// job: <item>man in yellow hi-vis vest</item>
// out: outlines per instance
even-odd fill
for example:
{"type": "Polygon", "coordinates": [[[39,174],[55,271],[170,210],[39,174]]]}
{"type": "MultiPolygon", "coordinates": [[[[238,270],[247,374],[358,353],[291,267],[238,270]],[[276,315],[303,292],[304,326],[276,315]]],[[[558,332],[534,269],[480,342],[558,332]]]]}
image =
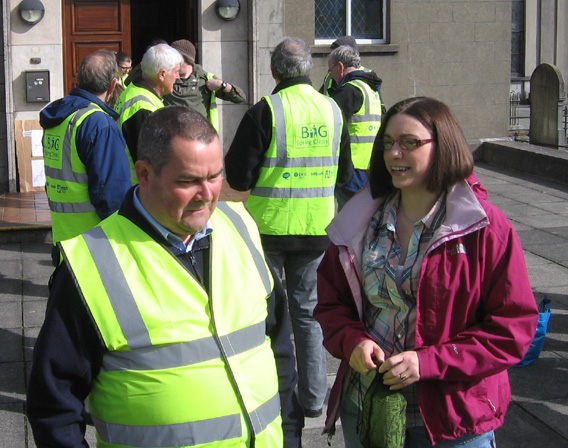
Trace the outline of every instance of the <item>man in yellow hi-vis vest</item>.
{"type": "Polygon", "coordinates": [[[117,210],[131,185],[131,179],[125,141],[116,123],[118,114],[107,106],[106,102],[115,90],[117,65],[114,53],[107,50],[98,50],[86,56],[80,65],[77,75],[78,87],[71,90],[70,94],[47,105],[40,113],[40,124],[44,130],[43,149],[46,179],[46,190],[51,214],[53,243],[52,260],[56,267],[61,259],[55,243],[74,237],[90,229],[117,210]]]}
{"type": "Polygon", "coordinates": [[[357,50],[347,45],[342,45],[333,50],[328,57],[328,69],[330,77],[335,81],[335,86],[328,90],[328,95],[335,100],[342,111],[349,130],[351,149],[351,159],[353,166],[353,175],[347,182],[338,184],[335,191],[339,210],[356,193],[362,189],[367,183],[366,169],[368,169],[374,141],[380,127],[383,107],[380,92],[382,81],[375,72],[362,69],[360,65],[360,56],[357,50]]]}
{"type": "Polygon", "coordinates": [[[313,310],[317,301],[316,282],[316,269],[329,243],[324,230],[335,214],[334,188],[337,179],[346,177],[340,159],[350,160],[348,136],[339,109],[333,100],[317,92],[312,86],[308,77],[312,64],[310,50],[302,39],[288,38],[276,46],[271,57],[271,69],[277,85],[272,94],[265,97],[245,114],[225,159],[227,179],[232,188],[243,191],[251,190],[247,206],[259,226],[263,246],[268,258],[281,275],[285,274],[298,365],[299,383],[299,399],[306,417],[318,417],[321,413],[327,391],[326,365],[320,325],[313,319],[313,310]]]}
{"type": "Polygon", "coordinates": [[[164,106],[162,98],[173,91],[174,82],[179,78],[180,66],[184,59],[179,52],[165,43],[161,43],[150,47],[144,54],[141,62],[142,78],[130,83],[121,94],[114,107],[119,114],[118,124],[125,138],[132,164],[138,159],[138,138],[143,122],[153,112],[164,106]]]}
{"type": "Polygon", "coordinates": [[[37,446],[77,447],[85,445],[83,403],[87,396],[99,447],[259,447],[300,447],[303,418],[293,392],[297,378],[291,341],[286,321],[285,295],[265,260],[257,227],[242,203],[218,202],[222,184],[223,154],[217,133],[206,119],[194,110],[175,106],[163,108],[148,117],[142,128],[136,172],[140,184],[130,189],[120,210],[90,231],[60,244],[63,260],[53,277],[45,320],[36,343],[27,401],[27,411],[37,446]]]}

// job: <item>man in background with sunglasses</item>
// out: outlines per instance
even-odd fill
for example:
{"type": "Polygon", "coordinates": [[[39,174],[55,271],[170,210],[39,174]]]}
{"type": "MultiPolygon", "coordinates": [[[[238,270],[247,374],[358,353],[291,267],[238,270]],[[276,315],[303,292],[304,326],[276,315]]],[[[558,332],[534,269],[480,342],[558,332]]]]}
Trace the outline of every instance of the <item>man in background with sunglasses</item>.
{"type": "Polygon", "coordinates": [[[368,168],[374,140],[381,124],[382,108],[382,103],[379,91],[382,81],[375,72],[362,70],[360,66],[360,54],[352,47],[345,44],[334,49],[330,54],[328,60],[329,75],[337,84],[326,92],[334,99],[342,111],[349,130],[351,150],[351,160],[354,168],[352,177],[345,183],[338,183],[335,190],[335,194],[339,210],[356,193],[367,183],[366,169],[368,168]]]}

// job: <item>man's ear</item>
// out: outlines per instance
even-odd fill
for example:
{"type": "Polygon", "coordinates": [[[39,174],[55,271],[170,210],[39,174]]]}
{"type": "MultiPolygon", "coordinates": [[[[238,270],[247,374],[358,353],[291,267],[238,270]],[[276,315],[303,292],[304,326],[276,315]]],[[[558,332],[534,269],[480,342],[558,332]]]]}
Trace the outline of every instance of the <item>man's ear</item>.
{"type": "Polygon", "coordinates": [[[159,81],[164,81],[166,76],[167,70],[163,69],[160,69],[158,73],[158,78],[161,80],[159,81]]]}
{"type": "Polygon", "coordinates": [[[111,99],[112,94],[114,91],[116,87],[118,80],[115,76],[111,82],[111,83],[108,90],[107,90],[105,98],[105,103],[110,97],[111,99]]]}
{"type": "Polygon", "coordinates": [[[144,160],[137,160],[135,163],[135,170],[139,185],[143,188],[148,185],[150,176],[154,173],[152,166],[148,162],[144,160]]]}

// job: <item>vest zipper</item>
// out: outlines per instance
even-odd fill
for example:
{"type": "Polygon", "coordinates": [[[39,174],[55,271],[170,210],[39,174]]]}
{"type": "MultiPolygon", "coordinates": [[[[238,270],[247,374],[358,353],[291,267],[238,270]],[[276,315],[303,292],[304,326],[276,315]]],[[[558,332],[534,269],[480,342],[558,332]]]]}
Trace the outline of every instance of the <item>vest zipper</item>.
{"type": "MultiPolygon", "coordinates": [[[[207,292],[208,296],[208,304],[211,316],[211,320],[213,332],[213,337],[217,344],[221,353],[221,355],[226,365],[228,374],[235,391],[238,400],[242,409],[251,434],[251,441],[249,447],[254,448],[255,446],[255,437],[254,428],[248,412],[247,411],[245,404],[232,370],[229,363],[228,358],[220,340],[216,326],[212,300],[211,287],[211,273],[212,269],[209,269],[209,287],[207,292]]],[[[213,240],[210,242],[209,259],[209,265],[211,266],[213,240]]],[[[193,262],[193,255],[192,260],[193,262]]]]}

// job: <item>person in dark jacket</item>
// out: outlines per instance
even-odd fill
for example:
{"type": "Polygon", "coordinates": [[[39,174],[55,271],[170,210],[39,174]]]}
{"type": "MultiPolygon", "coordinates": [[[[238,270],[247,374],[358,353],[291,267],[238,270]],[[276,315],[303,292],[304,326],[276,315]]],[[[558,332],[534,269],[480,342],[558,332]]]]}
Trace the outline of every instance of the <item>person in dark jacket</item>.
{"type": "Polygon", "coordinates": [[[196,63],[196,53],[195,46],[190,41],[182,39],[172,42],[171,46],[180,52],[184,59],[180,71],[180,77],[176,82],[172,93],[164,97],[164,105],[180,105],[196,110],[208,119],[217,131],[219,131],[219,119],[217,103],[217,98],[237,104],[246,101],[246,96],[242,89],[235,85],[218,78],[212,73],[206,71],[201,65],[196,63]]]}
{"type": "Polygon", "coordinates": [[[100,440],[107,446],[243,446],[300,448],[303,417],[294,394],[297,377],[288,327],[285,293],[265,261],[255,224],[241,203],[219,203],[223,169],[222,149],[216,132],[206,119],[193,110],[175,106],[163,108],[148,117],[141,132],[140,158],[135,165],[140,184],[130,189],[119,211],[96,228],[60,245],[64,260],[52,278],[46,317],[35,346],[27,398],[27,412],[37,446],[77,447],[86,445],[83,401],[89,396],[89,408],[100,440]]]}
{"type": "MultiPolygon", "coordinates": [[[[99,50],[87,56],[82,63],[77,74],[78,87],[71,90],[70,94],[50,104],[40,112],[40,123],[44,130],[44,159],[46,167],[46,190],[52,215],[53,244],[63,239],[73,237],[89,229],[118,209],[126,192],[131,186],[130,173],[125,141],[116,123],[118,114],[104,103],[112,94],[116,84],[117,64],[113,53],[106,50],[99,50]],[[69,144],[65,144],[67,134],[69,144]]],[[[54,249],[54,263],[58,264],[59,258],[54,249]]]]}
{"type": "Polygon", "coordinates": [[[334,186],[338,178],[348,178],[350,167],[342,162],[350,160],[348,135],[340,111],[335,102],[314,90],[308,77],[312,64],[311,54],[303,39],[287,38],[276,46],[271,56],[271,70],[277,84],[272,94],[264,97],[245,114],[225,158],[227,181],[232,188],[241,191],[252,189],[246,205],[258,224],[264,250],[281,277],[285,274],[288,297],[298,363],[299,385],[299,399],[306,416],[312,418],[321,415],[327,391],[327,380],[325,352],[322,346],[321,329],[311,316],[317,300],[316,287],[316,269],[329,242],[324,229],[335,214],[334,186]]]}
{"type": "Polygon", "coordinates": [[[374,140],[380,126],[383,107],[380,91],[382,81],[374,71],[361,69],[360,56],[356,50],[349,46],[341,46],[334,49],[328,57],[328,68],[330,76],[335,82],[335,86],[328,90],[328,95],[335,100],[342,111],[349,130],[351,153],[351,160],[354,169],[352,177],[346,182],[338,184],[335,191],[339,211],[352,196],[363,188],[367,182],[367,174],[374,140]]]}
{"type": "Polygon", "coordinates": [[[179,52],[166,44],[158,44],[149,48],[145,53],[140,64],[142,72],[141,78],[130,83],[121,94],[114,107],[119,114],[118,124],[126,140],[129,155],[133,164],[137,159],[138,138],[143,122],[151,113],[164,106],[162,98],[173,91],[174,82],[179,78],[179,71],[183,58],[179,52]]]}

